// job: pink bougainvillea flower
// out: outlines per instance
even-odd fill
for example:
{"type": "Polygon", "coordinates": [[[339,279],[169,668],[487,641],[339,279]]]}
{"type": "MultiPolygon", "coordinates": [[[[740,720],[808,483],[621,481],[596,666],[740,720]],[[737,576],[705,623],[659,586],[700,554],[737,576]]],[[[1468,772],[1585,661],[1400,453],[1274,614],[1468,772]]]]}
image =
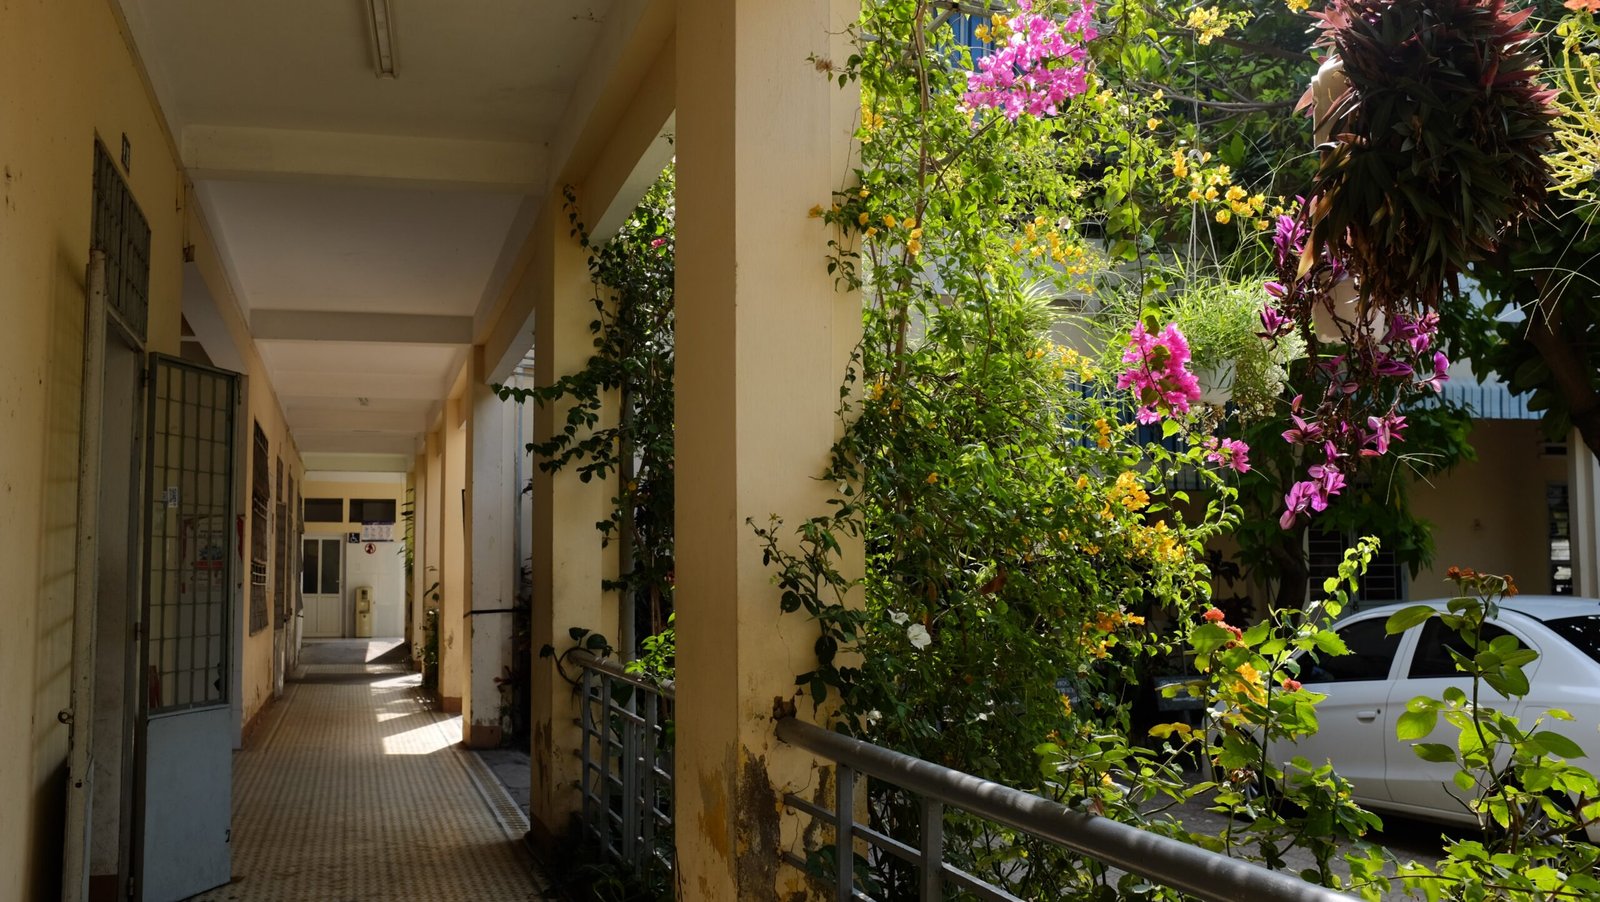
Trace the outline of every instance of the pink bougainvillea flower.
{"type": "Polygon", "coordinates": [[[1159,335],[1151,335],[1142,322],[1135,324],[1129,335],[1129,345],[1122,355],[1122,361],[1130,366],[1118,376],[1117,385],[1119,389],[1132,389],[1140,406],[1135,413],[1135,419],[1144,425],[1158,422],[1162,416],[1188,412],[1192,403],[1202,394],[1198,380],[1187,368],[1190,357],[1190,349],[1187,341],[1175,324],[1168,324],[1159,335]]]}
{"type": "Polygon", "coordinates": [[[1086,0],[1062,21],[1032,12],[1032,0],[1019,0],[1019,12],[1007,21],[1009,36],[978,62],[976,70],[968,74],[968,85],[962,101],[969,110],[996,109],[1013,122],[1024,114],[1035,117],[1055,116],[1069,98],[1087,91],[1087,52],[1083,45],[1099,35],[1093,23],[1094,2],[1086,0]]]}
{"type": "Polygon", "coordinates": [[[1207,450],[1206,461],[1226,466],[1239,473],[1245,473],[1251,469],[1248,461],[1249,445],[1243,441],[1227,438],[1211,438],[1203,445],[1207,450]]]}

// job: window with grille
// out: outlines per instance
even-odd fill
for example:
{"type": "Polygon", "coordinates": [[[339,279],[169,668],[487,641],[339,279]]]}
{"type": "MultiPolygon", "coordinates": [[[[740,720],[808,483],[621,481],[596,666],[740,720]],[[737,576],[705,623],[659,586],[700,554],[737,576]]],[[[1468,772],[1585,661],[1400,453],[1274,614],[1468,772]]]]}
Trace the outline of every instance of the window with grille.
{"type": "Polygon", "coordinates": [[[228,700],[230,616],[235,534],[232,506],[235,381],[233,375],[158,356],[152,374],[148,416],[150,492],[153,500],[146,541],[146,641],[148,702],[151,712],[226,704],[228,700]]]}
{"type": "Polygon", "coordinates": [[[269,620],[268,596],[267,598],[271,488],[270,451],[267,437],[257,421],[253,430],[251,528],[250,592],[250,633],[254,634],[267,627],[269,620]]]}
{"type": "Polygon", "coordinates": [[[148,285],[151,230],[115,161],[98,139],[95,143],[91,248],[105,253],[107,307],[140,342],[146,340],[148,313],[148,285]]]}
{"type": "MultiPolygon", "coordinates": [[[[1307,551],[1309,599],[1316,601],[1329,597],[1322,587],[1328,578],[1337,576],[1346,551],[1356,546],[1356,537],[1334,530],[1308,529],[1306,542],[1307,551]]],[[[1352,609],[1406,600],[1405,569],[1399,564],[1393,551],[1382,547],[1370,562],[1365,575],[1360,579],[1352,609]]]]}

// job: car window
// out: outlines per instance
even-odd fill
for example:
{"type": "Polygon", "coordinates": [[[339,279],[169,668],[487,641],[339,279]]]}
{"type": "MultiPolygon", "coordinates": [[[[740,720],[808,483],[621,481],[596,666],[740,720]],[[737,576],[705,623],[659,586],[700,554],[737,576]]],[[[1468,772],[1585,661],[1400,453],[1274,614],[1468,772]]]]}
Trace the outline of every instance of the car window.
{"type": "MultiPolygon", "coordinates": [[[[1468,653],[1467,643],[1457,632],[1446,627],[1438,617],[1432,617],[1425,623],[1408,673],[1410,679],[1452,677],[1462,675],[1448,649],[1464,654],[1468,653]]],[[[1485,623],[1482,628],[1482,640],[1488,642],[1502,636],[1510,635],[1506,630],[1493,624],[1485,623]]],[[[1524,646],[1519,640],[1518,647],[1524,646]]]]}
{"type": "Polygon", "coordinates": [[[1323,653],[1317,655],[1318,659],[1308,660],[1302,679],[1308,682],[1349,682],[1387,679],[1398,648],[1400,635],[1387,635],[1384,618],[1370,618],[1335,629],[1348,648],[1349,654],[1336,656],[1323,653]]]}
{"type": "Polygon", "coordinates": [[[1600,663],[1600,615],[1588,615],[1546,621],[1545,625],[1593,659],[1600,663]]]}

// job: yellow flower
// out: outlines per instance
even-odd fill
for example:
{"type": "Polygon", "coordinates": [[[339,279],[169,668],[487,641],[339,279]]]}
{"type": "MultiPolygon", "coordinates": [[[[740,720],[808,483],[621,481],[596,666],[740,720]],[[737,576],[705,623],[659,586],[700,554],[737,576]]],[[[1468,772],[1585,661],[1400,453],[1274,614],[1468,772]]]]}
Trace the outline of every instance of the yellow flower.
{"type": "Polygon", "coordinates": [[[870,196],[870,192],[868,188],[862,187],[859,191],[859,196],[862,198],[866,198],[870,196]]]}
{"type": "Polygon", "coordinates": [[[1139,483],[1137,477],[1131,471],[1124,471],[1117,479],[1110,493],[1112,499],[1118,501],[1128,512],[1136,511],[1149,504],[1149,496],[1139,483]]]}
{"type": "Polygon", "coordinates": [[[1310,4],[1309,0],[1286,0],[1286,6],[1292,12],[1303,12],[1307,10],[1310,4]]]}
{"type": "Polygon", "coordinates": [[[865,231],[865,235],[869,238],[875,236],[878,231],[876,227],[869,226],[865,231]]]}
{"type": "Polygon", "coordinates": [[[1200,191],[1192,187],[1188,193],[1188,199],[1191,201],[1200,201],[1203,197],[1200,191]]]}
{"type": "Polygon", "coordinates": [[[973,34],[979,41],[986,42],[990,41],[990,32],[988,26],[980,23],[973,29],[973,34]]]}
{"type": "Polygon", "coordinates": [[[909,253],[914,256],[919,255],[922,248],[922,244],[920,240],[916,239],[911,239],[906,243],[906,248],[909,253]]]}
{"type": "Polygon", "coordinates": [[[858,215],[858,223],[862,226],[864,226],[869,222],[869,213],[863,212],[858,215]]]}
{"type": "Polygon", "coordinates": [[[1232,214],[1230,210],[1226,209],[1219,209],[1214,216],[1217,223],[1226,224],[1232,219],[1232,214]]]}
{"type": "Polygon", "coordinates": [[[938,473],[934,472],[929,474],[926,480],[926,484],[932,485],[937,484],[939,478],[938,473]]]}
{"type": "Polygon", "coordinates": [[[1147,130],[1155,131],[1161,125],[1161,121],[1158,118],[1152,117],[1147,120],[1147,130]]]}
{"type": "Polygon", "coordinates": [[[824,214],[824,210],[820,204],[812,207],[808,212],[808,218],[821,218],[824,214]]]}
{"type": "Polygon", "coordinates": [[[1205,200],[1215,202],[1218,198],[1218,190],[1214,187],[1208,187],[1205,191],[1204,196],[1205,200]]]}
{"type": "Polygon", "coordinates": [[[893,228],[896,226],[897,222],[896,218],[891,214],[886,214],[883,218],[883,225],[888,228],[893,228]]]}
{"type": "MultiPolygon", "coordinates": [[[[903,227],[909,229],[917,229],[917,222],[915,218],[908,217],[901,223],[903,227]]],[[[920,229],[918,233],[920,235],[920,229]]]]}
{"type": "MultiPolygon", "coordinates": [[[[909,234],[909,238],[912,240],[917,240],[922,237],[923,231],[921,228],[912,228],[909,234]]],[[[914,221],[909,219],[905,222],[909,224],[914,221]]]]}
{"type": "Polygon", "coordinates": [[[1075,484],[1077,489],[1082,490],[1087,489],[1089,485],[1089,481],[1087,477],[1088,476],[1080,475],[1077,479],[1075,484]]]}
{"type": "Polygon", "coordinates": [[[1226,192],[1226,198],[1231,202],[1243,200],[1247,197],[1247,192],[1241,187],[1237,185],[1231,185],[1226,192]]]}
{"type": "Polygon", "coordinates": [[[1268,220],[1264,219],[1257,219],[1255,222],[1255,229],[1258,231],[1264,231],[1268,229],[1270,224],[1268,220]]]}

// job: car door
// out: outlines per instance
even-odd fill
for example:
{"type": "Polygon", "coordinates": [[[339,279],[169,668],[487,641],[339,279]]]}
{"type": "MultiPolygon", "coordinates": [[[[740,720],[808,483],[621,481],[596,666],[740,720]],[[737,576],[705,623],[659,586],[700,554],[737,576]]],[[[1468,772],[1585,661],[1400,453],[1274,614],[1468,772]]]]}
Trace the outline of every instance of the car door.
{"type": "MultiPolygon", "coordinates": [[[[1411,699],[1421,696],[1440,699],[1447,688],[1456,686],[1471,697],[1472,681],[1457,670],[1449,648],[1465,654],[1467,646],[1458,634],[1446,627],[1437,616],[1407,631],[1417,635],[1417,641],[1410,645],[1392,693],[1392,701],[1384,716],[1386,734],[1390,742],[1388,782],[1393,803],[1398,807],[1466,823],[1478,822],[1466,806],[1472,795],[1454,784],[1453,779],[1457,769],[1454,764],[1423,761],[1412,749],[1413,742],[1396,739],[1397,719],[1411,699]]],[[[1516,715],[1517,705],[1484,684],[1480,691],[1480,703],[1516,715]]],[[[1441,719],[1431,735],[1422,740],[1456,747],[1456,728],[1441,719]]],[[[1483,639],[1490,640],[1509,634],[1515,636],[1523,647],[1531,646],[1527,637],[1490,622],[1484,626],[1483,639]]],[[[1535,677],[1539,663],[1538,659],[1524,668],[1530,680],[1535,677]]]]}
{"type": "Polygon", "coordinates": [[[1314,767],[1330,761],[1339,775],[1350,781],[1357,801],[1384,802],[1389,798],[1385,774],[1386,758],[1393,740],[1385,737],[1385,718],[1401,636],[1386,634],[1384,615],[1354,618],[1334,628],[1349,649],[1349,655],[1307,655],[1300,659],[1303,688],[1327,695],[1317,707],[1319,732],[1298,742],[1274,747],[1280,762],[1290,774],[1287,761],[1297,755],[1306,757],[1314,767]]]}

